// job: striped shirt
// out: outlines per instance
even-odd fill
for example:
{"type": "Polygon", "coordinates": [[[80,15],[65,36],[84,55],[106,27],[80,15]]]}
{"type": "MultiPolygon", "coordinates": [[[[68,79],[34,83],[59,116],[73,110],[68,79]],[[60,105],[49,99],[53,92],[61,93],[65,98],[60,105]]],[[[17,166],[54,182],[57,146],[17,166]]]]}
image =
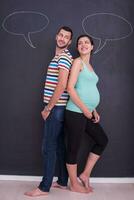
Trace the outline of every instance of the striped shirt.
{"type": "MultiPolygon", "coordinates": [[[[44,89],[44,102],[48,104],[54,92],[58,82],[59,70],[60,69],[64,69],[68,71],[70,71],[70,70],[72,63],[72,56],[68,50],[66,49],[59,55],[57,55],[53,58],[48,67],[44,89]]],[[[66,90],[65,90],[60,97],[56,104],[56,106],[66,106],[68,98],[68,94],[66,90]]]]}

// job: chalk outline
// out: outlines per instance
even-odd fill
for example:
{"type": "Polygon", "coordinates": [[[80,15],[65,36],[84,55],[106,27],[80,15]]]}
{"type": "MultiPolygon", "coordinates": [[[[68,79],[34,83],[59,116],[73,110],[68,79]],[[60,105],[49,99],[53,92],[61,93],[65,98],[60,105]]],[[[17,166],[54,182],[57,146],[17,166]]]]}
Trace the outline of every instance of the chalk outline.
{"type": "Polygon", "coordinates": [[[48,16],[40,12],[30,11],[17,11],[15,12],[14,12],[5,17],[5,18],[2,23],[2,26],[5,31],[11,34],[15,35],[19,35],[23,36],[25,40],[32,48],[36,48],[32,43],[31,39],[30,38],[30,34],[32,34],[37,33],[42,31],[47,27],[49,23],[49,19],[48,16]],[[28,32],[28,40],[25,35],[26,34],[16,33],[12,32],[6,29],[4,25],[7,19],[13,15],[17,14],[21,14],[22,13],[27,13],[38,14],[44,16],[47,20],[47,24],[41,29],[37,31],[28,32]]]}
{"type": "Polygon", "coordinates": [[[93,13],[95,14],[87,15],[82,21],[82,27],[85,33],[89,35],[94,38],[99,40],[99,44],[97,48],[94,53],[95,54],[99,52],[99,51],[103,49],[106,44],[108,40],[110,41],[114,41],[124,39],[130,36],[133,32],[133,28],[131,24],[128,20],[123,17],[119,15],[117,15],[113,13],[93,13]],[[101,48],[99,50],[100,45],[101,46],[102,41],[103,40],[97,37],[95,37],[90,34],[85,30],[84,25],[84,21],[88,18],[92,16],[96,16],[94,15],[111,15],[119,18],[123,20],[129,25],[130,25],[131,30],[129,34],[120,38],[112,39],[105,39],[105,41],[101,48]]]}

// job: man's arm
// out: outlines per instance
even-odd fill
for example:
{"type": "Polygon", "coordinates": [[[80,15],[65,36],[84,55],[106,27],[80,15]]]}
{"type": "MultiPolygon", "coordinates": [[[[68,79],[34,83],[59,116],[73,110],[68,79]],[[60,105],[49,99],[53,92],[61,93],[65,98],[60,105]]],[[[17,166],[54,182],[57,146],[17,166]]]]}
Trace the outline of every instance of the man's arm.
{"type": "Polygon", "coordinates": [[[51,110],[55,105],[66,88],[68,79],[69,71],[70,70],[64,70],[66,69],[59,68],[59,73],[58,82],[54,92],[47,106],[47,108],[46,106],[42,112],[42,116],[44,119],[45,121],[46,119],[49,115],[51,110]]]}
{"type": "Polygon", "coordinates": [[[60,68],[59,70],[59,74],[58,81],[56,88],[48,104],[48,106],[51,110],[57,102],[64,91],[66,89],[67,83],[69,72],[69,71],[60,68]]]}

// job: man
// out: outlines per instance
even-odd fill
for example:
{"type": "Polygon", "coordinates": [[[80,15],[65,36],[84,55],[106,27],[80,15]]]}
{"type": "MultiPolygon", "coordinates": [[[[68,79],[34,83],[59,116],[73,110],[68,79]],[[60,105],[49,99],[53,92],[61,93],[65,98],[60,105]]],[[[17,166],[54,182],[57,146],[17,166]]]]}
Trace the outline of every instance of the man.
{"type": "Polygon", "coordinates": [[[43,141],[42,148],[43,157],[44,165],[44,172],[42,180],[39,187],[29,192],[26,192],[25,195],[32,196],[36,196],[47,195],[49,191],[52,184],[55,169],[56,159],[57,158],[59,162],[59,172],[60,170],[58,181],[52,186],[62,188],[66,188],[67,184],[68,178],[65,161],[65,150],[63,130],[64,111],[68,99],[68,95],[66,91],[67,82],[69,73],[72,63],[72,57],[70,53],[67,48],[71,43],[73,34],[72,30],[68,27],[63,26],[59,29],[56,36],[56,47],[55,56],[49,64],[48,68],[44,90],[44,101],[45,105],[44,109],[41,113],[44,120],[45,120],[43,141]]]}

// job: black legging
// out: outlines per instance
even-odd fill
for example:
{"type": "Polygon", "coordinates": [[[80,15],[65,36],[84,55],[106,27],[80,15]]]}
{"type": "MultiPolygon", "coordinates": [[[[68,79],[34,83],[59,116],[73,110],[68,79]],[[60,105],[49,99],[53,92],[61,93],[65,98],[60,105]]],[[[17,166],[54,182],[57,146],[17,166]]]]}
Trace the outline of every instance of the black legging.
{"type": "Polygon", "coordinates": [[[85,117],[83,113],[71,112],[73,111],[66,110],[65,113],[65,117],[64,130],[66,138],[66,163],[69,164],[76,164],[77,162],[77,157],[80,145],[81,144],[82,134],[85,132],[93,139],[95,143],[92,149],[91,150],[92,153],[99,155],[101,155],[106,146],[108,142],[108,139],[104,131],[100,125],[99,123],[93,123],[93,121],[92,120],[85,117]]]}

